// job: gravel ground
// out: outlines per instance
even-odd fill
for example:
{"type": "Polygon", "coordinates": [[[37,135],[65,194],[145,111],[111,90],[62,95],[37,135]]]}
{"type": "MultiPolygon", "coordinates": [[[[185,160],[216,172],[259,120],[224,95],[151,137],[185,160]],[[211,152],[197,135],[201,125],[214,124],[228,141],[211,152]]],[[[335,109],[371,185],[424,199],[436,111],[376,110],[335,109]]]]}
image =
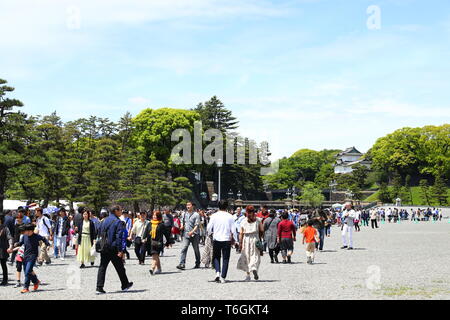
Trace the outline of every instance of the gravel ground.
{"type": "Polygon", "coordinates": [[[97,270],[96,266],[80,270],[74,256],[74,252],[70,249],[66,261],[54,260],[52,264],[34,269],[43,283],[38,292],[32,292],[23,295],[19,293],[20,289],[14,288],[15,268],[9,266],[10,286],[0,288],[0,299],[184,299],[284,299],[297,300],[320,299],[450,299],[450,293],[448,275],[448,267],[450,263],[449,247],[450,237],[450,224],[448,221],[432,222],[389,224],[381,224],[380,228],[373,230],[367,227],[362,227],[360,232],[354,234],[355,251],[340,250],[341,242],[339,229],[333,226],[331,238],[326,238],[324,251],[316,254],[315,265],[307,265],[303,246],[297,241],[292,265],[271,264],[267,253],[262,258],[259,281],[243,282],[245,274],[236,269],[238,254],[232,252],[228,278],[229,282],[225,284],[213,283],[214,273],[211,269],[191,269],[194,264],[193,251],[189,249],[186,271],[181,272],[175,268],[178,263],[180,248],[179,244],[167,250],[162,260],[163,274],[152,276],[148,273],[149,265],[148,259],[145,266],[139,266],[131,249],[132,259],[127,261],[126,268],[130,281],[134,281],[134,287],[127,293],[120,292],[120,282],[111,264],[108,269],[105,289],[109,293],[101,296],[95,296],[95,289],[97,270]]]}

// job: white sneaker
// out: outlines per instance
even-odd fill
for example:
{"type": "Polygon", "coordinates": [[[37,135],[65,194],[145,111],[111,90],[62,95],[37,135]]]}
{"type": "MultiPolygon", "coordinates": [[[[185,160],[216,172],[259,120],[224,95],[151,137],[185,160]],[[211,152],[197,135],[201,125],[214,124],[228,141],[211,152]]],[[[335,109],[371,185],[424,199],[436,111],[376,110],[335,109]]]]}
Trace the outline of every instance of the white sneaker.
{"type": "Polygon", "coordinates": [[[247,282],[251,281],[251,279],[250,275],[247,275],[245,279],[246,282],[247,280],[247,282]]]}
{"type": "Polygon", "coordinates": [[[65,258],[63,257],[60,258],[61,261],[65,261],[65,258]]]}
{"type": "Polygon", "coordinates": [[[220,283],[224,284],[225,282],[226,284],[226,280],[224,278],[220,277],[220,283]]]}

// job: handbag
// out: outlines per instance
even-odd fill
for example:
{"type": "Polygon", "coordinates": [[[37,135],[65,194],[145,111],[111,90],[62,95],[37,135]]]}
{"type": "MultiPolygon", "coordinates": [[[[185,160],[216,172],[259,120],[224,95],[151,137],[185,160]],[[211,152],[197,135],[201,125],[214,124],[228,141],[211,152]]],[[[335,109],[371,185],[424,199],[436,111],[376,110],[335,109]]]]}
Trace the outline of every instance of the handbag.
{"type": "Polygon", "coordinates": [[[151,246],[154,247],[160,247],[162,246],[162,242],[158,241],[152,239],[151,242],[151,246]]]}
{"type": "Polygon", "coordinates": [[[263,241],[259,240],[257,240],[256,243],[256,248],[261,251],[264,251],[264,245],[263,241]]]}
{"type": "MultiPolygon", "coordinates": [[[[264,241],[259,238],[256,242],[255,244],[257,249],[261,251],[261,254],[264,250],[264,241]]],[[[259,222],[260,224],[259,220],[257,220],[258,222],[257,221],[258,234],[259,236],[259,222]]]]}
{"type": "Polygon", "coordinates": [[[132,241],[127,239],[126,240],[126,247],[129,248],[131,247],[132,241]]]}
{"type": "Polygon", "coordinates": [[[92,257],[96,257],[98,254],[96,250],[96,246],[94,245],[93,245],[90,250],[90,256],[92,257]]]}
{"type": "Polygon", "coordinates": [[[142,243],[142,239],[141,237],[137,237],[134,239],[134,243],[136,246],[140,246],[142,243]]]}

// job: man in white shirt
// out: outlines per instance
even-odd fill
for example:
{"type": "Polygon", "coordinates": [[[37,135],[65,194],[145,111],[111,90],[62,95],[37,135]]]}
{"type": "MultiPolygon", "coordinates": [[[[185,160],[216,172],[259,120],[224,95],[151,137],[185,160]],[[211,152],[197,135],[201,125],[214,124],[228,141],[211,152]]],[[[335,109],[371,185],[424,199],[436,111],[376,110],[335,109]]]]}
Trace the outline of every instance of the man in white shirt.
{"type": "Polygon", "coordinates": [[[219,201],[219,211],[212,215],[207,228],[208,235],[213,234],[213,261],[216,273],[215,282],[226,283],[225,279],[227,274],[230,256],[231,248],[237,238],[236,228],[234,218],[231,214],[226,211],[228,208],[228,202],[224,200],[219,201]],[[220,260],[222,255],[223,257],[223,262],[222,269],[221,271],[220,260]]]}
{"type": "Polygon", "coordinates": [[[354,221],[356,214],[354,210],[352,208],[352,204],[351,202],[347,202],[346,201],[344,210],[342,213],[342,221],[343,225],[342,232],[343,247],[340,248],[343,249],[353,250],[353,233],[354,221]],[[347,240],[347,236],[348,234],[348,238],[347,240]]]}
{"type": "MultiPolygon", "coordinates": [[[[43,214],[42,208],[36,208],[35,213],[37,218],[36,223],[37,229],[37,233],[51,242],[53,236],[51,223],[49,219],[45,216],[43,214]]],[[[45,264],[50,264],[51,260],[48,254],[48,247],[43,241],[40,246],[40,250],[39,255],[37,260],[38,264],[42,265],[45,260],[45,264]]]]}
{"type": "Polygon", "coordinates": [[[388,223],[392,222],[391,221],[392,213],[392,211],[390,207],[386,212],[387,220],[388,218],[388,223]]]}

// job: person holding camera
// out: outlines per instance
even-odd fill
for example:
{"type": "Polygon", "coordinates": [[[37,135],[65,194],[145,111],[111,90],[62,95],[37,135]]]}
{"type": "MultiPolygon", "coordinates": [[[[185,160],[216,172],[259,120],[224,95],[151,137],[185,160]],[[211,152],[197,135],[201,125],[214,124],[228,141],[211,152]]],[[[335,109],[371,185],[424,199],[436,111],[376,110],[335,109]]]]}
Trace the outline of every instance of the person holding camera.
{"type": "Polygon", "coordinates": [[[352,203],[351,202],[347,202],[346,201],[344,210],[342,213],[342,222],[343,220],[342,234],[343,246],[340,248],[343,249],[353,250],[353,238],[354,220],[356,216],[356,212],[353,209],[352,203]]]}

